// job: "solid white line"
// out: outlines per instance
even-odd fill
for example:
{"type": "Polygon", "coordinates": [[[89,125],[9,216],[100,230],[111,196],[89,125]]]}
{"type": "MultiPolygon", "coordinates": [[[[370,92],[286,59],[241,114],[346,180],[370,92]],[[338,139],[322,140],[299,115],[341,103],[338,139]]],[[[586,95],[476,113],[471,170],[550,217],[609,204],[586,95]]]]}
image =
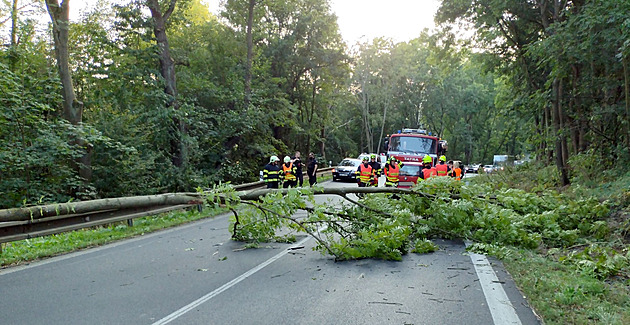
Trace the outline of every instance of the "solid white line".
{"type": "MultiPolygon", "coordinates": [[[[156,322],[152,325],[162,325],[167,324],[176,319],[200,305],[204,303],[223,292],[247,278],[268,265],[279,259],[288,253],[290,249],[286,249],[255,267],[213,291],[194,301],[156,322]]],[[[300,246],[310,239],[310,235],[294,245],[296,246],[300,246]]]]}
{"type": "MultiPolygon", "coordinates": [[[[470,257],[475,268],[478,277],[494,322],[494,324],[502,325],[505,324],[514,324],[518,325],[522,324],[520,319],[518,316],[514,307],[507,296],[493,269],[485,255],[470,253],[470,257]]],[[[470,246],[470,242],[465,241],[466,246],[470,246]]]]}

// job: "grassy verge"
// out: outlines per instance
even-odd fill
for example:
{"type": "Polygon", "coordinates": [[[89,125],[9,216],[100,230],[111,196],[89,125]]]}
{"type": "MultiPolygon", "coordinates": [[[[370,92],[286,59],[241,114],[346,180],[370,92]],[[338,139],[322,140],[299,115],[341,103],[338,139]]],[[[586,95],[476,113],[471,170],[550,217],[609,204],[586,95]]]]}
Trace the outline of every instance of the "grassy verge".
{"type": "MultiPolygon", "coordinates": [[[[610,203],[611,211],[604,223],[602,235],[596,240],[589,238],[580,239],[585,244],[569,247],[561,247],[550,250],[542,248],[535,250],[520,250],[501,258],[516,283],[545,324],[630,324],[630,271],[627,266],[630,260],[628,245],[630,241],[630,172],[622,168],[605,170],[595,168],[588,170],[583,168],[572,170],[572,186],[558,188],[558,174],[554,166],[532,165],[479,178],[475,181],[488,183],[497,188],[519,188],[535,193],[552,189],[574,198],[596,197],[600,202],[606,201],[610,203]]],[[[578,166],[591,166],[586,163],[578,166]]]]}
{"type": "Polygon", "coordinates": [[[201,219],[215,216],[225,211],[207,208],[201,213],[194,209],[190,211],[174,211],[169,213],[135,219],[133,227],[128,227],[125,221],[108,225],[30,239],[3,244],[3,249],[0,255],[0,267],[11,265],[16,265],[26,262],[71,252],[76,250],[98,246],[119,240],[133,237],[183,224],[201,219]]]}
{"type": "Polygon", "coordinates": [[[574,267],[560,263],[554,259],[529,251],[523,251],[503,260],[504,265],[539,316],[543,319],[545,324],[608,324],[613,325],[630,324],[630,289],[627,282],[620,279],[614,279],[601,280],[588,275],[583,275],[574,267]]]}

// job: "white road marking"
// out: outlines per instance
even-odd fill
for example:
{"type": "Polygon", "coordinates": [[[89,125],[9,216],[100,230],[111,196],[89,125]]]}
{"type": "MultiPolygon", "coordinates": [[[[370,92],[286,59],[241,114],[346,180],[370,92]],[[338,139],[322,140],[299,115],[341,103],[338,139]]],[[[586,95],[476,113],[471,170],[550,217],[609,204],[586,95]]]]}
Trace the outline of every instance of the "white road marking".
{"type": "MultiPolygon", "coordinates": [[[[507,324],[514,324],[518,325],[522,324],[520,319],[517,314],[515,309],[504,290],[486,256],[478,254],[470,253],[470,257],[475,268],[478,277],[494,322],[494,324],[500,325],[507,324]]],[[[471,242],[465,241],[466,246],[469,246],[471,242]]]]}
{"type": "MultiPolygon", "coordinates": [[[[185,306],[158,321],[153,323],[153,325],[162,325],[167,324],[204,303],[223,292],[254,274],[268,265],[279,259],[290,252],[290,249],[286,249],[281,252],[253,268],[243,274],[211,292],[185,306]]],[[[308,236],[306,237],[293,246],[301,246],[312,237],[308,236]]],[[[321,227],[319,231],[324,230],[321,227]]]]}

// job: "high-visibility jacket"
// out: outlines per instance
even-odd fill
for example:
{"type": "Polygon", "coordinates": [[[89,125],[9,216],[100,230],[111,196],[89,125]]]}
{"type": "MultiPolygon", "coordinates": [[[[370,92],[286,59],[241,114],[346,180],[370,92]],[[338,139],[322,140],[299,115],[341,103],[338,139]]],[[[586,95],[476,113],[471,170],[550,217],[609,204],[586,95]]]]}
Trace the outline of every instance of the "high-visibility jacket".
{"type": "Polygon", "coordinates": [[[274,182],[278,182],[280,179],[280,174],[281,172],[279,167],[275,165],[269,164],[268,164],[264,167],[263,174],[263,180],[265,183],[274,182]]]}
{"type": "Polygon", "coordinates": [[[366,168],[362,163],[358,168],[356,172],[357,176],[359,177],[359,181],[363,183],[370,183],[372,178],[374,175],[374,170],[369,164],[366,168]]]}
{"type": "Polygon", "coordinates": [[[285,182],[286,181],[293,181],[297,179],[296,174],[296,168],[293,164],[293,162],[290,162],[288,167],[286,163],[282,165],[282,168],[285,182]]]}
{"type": "Polygon", "coordinates": [[[437,176],[447,176],[448,170],[448,166],[445,164],[439,164],[435,166],[435,168],[437,171],[437,176]]]}
{"type": "Polygon", "coordinates": [[[423,177],[424,180],[426,180],[429,178],[437,175],[437,172],[435,167],[430,167],[432,168],[426,168],[422,169],[423,177]]]}
{"type": "Polygon", "coordinates": [[[383,168],[384,174],[386,177],[386,181],[385,185],[388,186],[393,186],[393,187],[397,186],[399,182],[399,178],[400,168],[398,164],[388,164],[383,168]]]}
{"type": "Polygon", "coordinates": [[[462,172],[461,168],[455,168],[454,171],[454,176],[456,180],[461,180],[461,176],[462,172]]]}

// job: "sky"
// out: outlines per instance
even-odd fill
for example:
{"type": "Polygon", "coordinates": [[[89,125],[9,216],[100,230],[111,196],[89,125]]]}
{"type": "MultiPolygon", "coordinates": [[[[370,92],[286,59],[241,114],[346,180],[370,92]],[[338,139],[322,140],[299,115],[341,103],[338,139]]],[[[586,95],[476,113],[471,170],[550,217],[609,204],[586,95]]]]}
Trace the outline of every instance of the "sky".
{"type": "MultiPolygon", "coordinates": [[[[440,4],[440,0],[329,0],[333,12],[337,15],[339,28],[343,38],[350,46],[359,41],[365,40],[369,41],[376,37],[388,37],[397,42],[408,41],[417,37],[424,28],[435,28],[434,16],[440,4]]],[[[217,13],[219,9],[219,0],[206,0],[211,11],[217,13]]]]}
{"type": "MultiPolygon", "coordinates": [[[[433,17],[439,6],[441,0],[329,0],[332,10],[337,16],[341,35],[348,45],[353,45],[360,41],[369,41],[376,37],[384,37],[391,38],[396,42],[407,41],[417,37],[424,28],[431,28],[435,27],[433,17]]],[[[218,13],[220,0],[204,0],[208,5],[210,10],[214,13],[218,13]]],[[[71,6],[85,6],[95,2],[95,0],[72,1],[71,6]]],[[[78,13],[78,7],[71,8],[72,13],[78,13]]]]}

